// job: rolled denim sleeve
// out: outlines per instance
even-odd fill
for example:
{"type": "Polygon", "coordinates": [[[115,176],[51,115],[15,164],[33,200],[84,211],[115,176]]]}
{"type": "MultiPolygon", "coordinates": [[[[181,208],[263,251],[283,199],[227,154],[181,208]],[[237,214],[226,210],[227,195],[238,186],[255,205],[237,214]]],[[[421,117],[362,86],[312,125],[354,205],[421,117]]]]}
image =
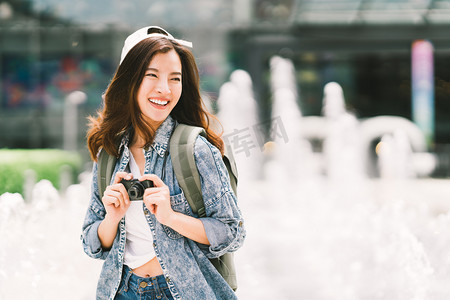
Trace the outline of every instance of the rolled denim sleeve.
{"type": "Polygon", "coordinates": [[[106,211],[100,199],[98,190],[97,175],[97,163],[94,163],[93,170],[93,178],[91,188],[91,197],[87,211],[85,217],[82,228],[82,233],[81,238],[84,252],[89,256],[96,259],[105,259],[110,251],[103,250],[100,240],[98,236],[98,228],[100,224],[105,217],[106,211]]]}
{"type": "Polygon", "coordinates": [[[204,138],[200,136],[196,141],[194,151],[194,155],[201,179],[201,186],[203,198],[205,205],[206,217],[200,219],[204,226],[207,237],[210,243],[208,247],[200,247],[208,258],[213,258],[221,256],[228,252],[234,252],[242,246],[246,233],[243,218],[240,210],[237,204],[236,196],[231,187],[229,179],[229,175],[219,150],[211,144],[204,138]]]}

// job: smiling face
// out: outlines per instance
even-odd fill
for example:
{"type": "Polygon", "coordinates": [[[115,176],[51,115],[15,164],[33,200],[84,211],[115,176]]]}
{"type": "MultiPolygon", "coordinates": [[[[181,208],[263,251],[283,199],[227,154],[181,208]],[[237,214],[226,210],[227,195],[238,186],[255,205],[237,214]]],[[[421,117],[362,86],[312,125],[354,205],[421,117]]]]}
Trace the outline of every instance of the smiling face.
{"type": "Polygon", "coordinates": [[[176,51],[173,49],[165,53],[158,53],[154,55],[147,68],[143,79],[137,93],[137,101],[140,109],[144,117],[152,126],[156,130],[159,126],[167,117],[178,102],[181,96],[182,90],[182,66],[180,58],[176,51]]]}

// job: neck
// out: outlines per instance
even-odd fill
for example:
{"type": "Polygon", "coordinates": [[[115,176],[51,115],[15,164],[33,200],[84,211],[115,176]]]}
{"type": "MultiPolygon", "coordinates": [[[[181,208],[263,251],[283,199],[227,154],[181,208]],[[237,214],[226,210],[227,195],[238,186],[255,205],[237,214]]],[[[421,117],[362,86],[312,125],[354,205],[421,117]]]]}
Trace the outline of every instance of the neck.
{"type": "Polygon", "coordinates": [[[144,148],[145,144],[145,140],[142,133],[136,129],[135,130],[130,147],[143,148],[144,148]]]}
{"type": "Polygon", "coordinates": [[[150,125],[152,129],[156,132],[159,127],[164,121],[155,121],[145,116],[144,117],[146,122],[150,125]]]}
{"type": "MultiPolygon", "coordinates": [[[[145,144],[146,144],[146,140],[144,137],[145,135],[137,128],[135,128],[134,133],[130,147],[134,147],[139,148],[144,148],[145,144]]],[[[149,130],[153,131],[153,135],[155,135],[157,130],[159,127],[164,121],[158,122],[156,122],[152,120],[147,120],[150,126],[149,130]]]]}

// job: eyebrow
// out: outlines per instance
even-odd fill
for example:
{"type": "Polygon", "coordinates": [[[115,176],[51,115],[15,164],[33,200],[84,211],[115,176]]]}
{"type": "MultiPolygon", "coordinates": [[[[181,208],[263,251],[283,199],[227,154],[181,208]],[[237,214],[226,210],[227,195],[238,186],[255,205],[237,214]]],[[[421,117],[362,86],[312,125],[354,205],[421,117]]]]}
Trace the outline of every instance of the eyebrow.
{"type": "MultiPolygon", "coordinates": [[[[159,70],[155,68],[147,68],[146,72],[147,71],[150,71],[159,72],[159,70]]],[[[170,75],[180,75],[181,77],[182,73],[180,72],[171,72],[170,75]]]]}

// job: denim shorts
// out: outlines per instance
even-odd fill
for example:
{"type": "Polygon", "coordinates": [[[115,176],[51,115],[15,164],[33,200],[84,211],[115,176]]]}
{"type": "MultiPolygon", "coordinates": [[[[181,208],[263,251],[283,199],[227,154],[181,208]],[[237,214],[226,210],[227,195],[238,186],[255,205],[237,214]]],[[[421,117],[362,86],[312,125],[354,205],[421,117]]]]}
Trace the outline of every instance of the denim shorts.
{"type": "Polygon", "coordinates": [[[173,299],[166,281],[164,276],[160,275],[155,277],[141,277],[136,275],[132,271],[128,266],[124,265],[123,268],[122,277],[118,292],[115,297],[116,300],[135,299],[144,299],[151,300],[156,299],[169,300],[173,299]]]}

